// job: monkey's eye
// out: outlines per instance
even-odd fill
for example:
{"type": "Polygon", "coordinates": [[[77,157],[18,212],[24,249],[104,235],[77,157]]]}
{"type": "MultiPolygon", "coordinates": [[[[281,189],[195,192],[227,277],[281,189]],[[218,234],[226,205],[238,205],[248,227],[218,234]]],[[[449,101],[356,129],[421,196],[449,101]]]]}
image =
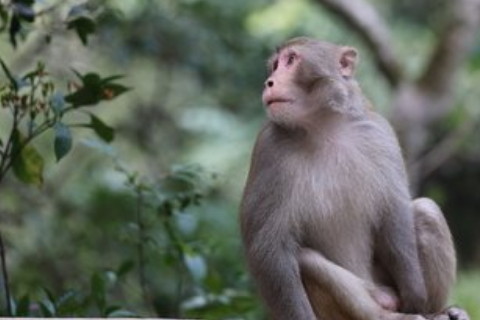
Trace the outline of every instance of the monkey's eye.
{"type": "Polygon", "coordinates": [[[275,60],[273,64],[273,71],[275,71],[278,67],[278,60],[275,60]]]}
{"type": "Polygon", "coordinates": [[[296,59],[296,55],[294,53],[290,53],[287,58],[287,65],[291,65],[295,60],[296,59]]]}

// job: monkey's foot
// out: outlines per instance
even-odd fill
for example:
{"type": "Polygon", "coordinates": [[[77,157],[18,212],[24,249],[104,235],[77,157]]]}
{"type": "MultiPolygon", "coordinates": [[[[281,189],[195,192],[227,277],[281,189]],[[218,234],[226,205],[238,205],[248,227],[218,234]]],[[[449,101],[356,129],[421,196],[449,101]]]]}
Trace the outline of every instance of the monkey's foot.
{"type": "Polygon", "coordinates": [[[470,318],[466,312],[464,310],[457,307],[449,307],[440,313],[433,315],[431,315],[427,316],[427,319],[434,320],[470,320],[470,318]]]}
{"type": "Polygon", "coordinates": [[[470,320],[470,318],[466,312],[465,310],[455,307],[449,307],[443,312],[448,315],[449,319],[450,320],[470,320]]]}
{"type": "Polygon", "coordinates": [[[432,320],[451,320],[451,319],[448,314],[440,313],[442,314],[431,315],[433,316],[428,316],[427,319],[432,320]]]}
{"type": "MultiPolygon", "coordinates": [[[[392,313],[390,313],[385,317],[380,319],[385,320],[426,320],[428,319],[421,315],[408,314],[392,313]]],[[[444,320],[449,320],[448,317],[444,320]]],[[[435,320],[437,320],[436,317],[435,320]]]]}

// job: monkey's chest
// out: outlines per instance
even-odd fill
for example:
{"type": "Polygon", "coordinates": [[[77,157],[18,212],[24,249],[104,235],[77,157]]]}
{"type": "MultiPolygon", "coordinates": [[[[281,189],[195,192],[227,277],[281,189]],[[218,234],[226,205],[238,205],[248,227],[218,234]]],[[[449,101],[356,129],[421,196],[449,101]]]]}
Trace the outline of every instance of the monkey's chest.
{"type": "Polygon", "coordinates": [[[292,206],[291,210],[304,219],[306,224],[323,225],[328,222],[341,221],[366,221],[370,222],[376,216],[381,202],[384,197],[383,193],[384,187],[375,178],[375,174],[371,168],[359,165],[352,161],[337,165],[331,165],[327,163],[322,166],[311,165],[291,172],[287,180],[291,181],[291,185],[284,189],[282,197],[288,205],[292,206]]]}
{"type": "Polygon", "coordinates": [[[372,255],[373,228],[377,222],[381,198],[381,191],[374,181],[369,180],[359,173],[366,170],[354,169],[353,165],[342,167],[330,167],[330,171],[322,168],[310,168],[309,172],[299,172],[291,178],[293,182],[291,190],[286,191],[285,198],[289,208],[292,230],[301,241],[300,245],[308,246],[320,252],[328,259],[364,277],[368,277],[370,273],[368,269],[372,255]]]}

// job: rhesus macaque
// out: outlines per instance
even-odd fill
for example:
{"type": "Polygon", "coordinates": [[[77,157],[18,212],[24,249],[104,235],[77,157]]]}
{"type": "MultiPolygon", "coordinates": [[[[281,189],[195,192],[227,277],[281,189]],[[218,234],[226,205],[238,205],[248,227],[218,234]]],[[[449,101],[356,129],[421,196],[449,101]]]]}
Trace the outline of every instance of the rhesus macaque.
{"type": "Polygon", "coordinates": [[[353,77],[357,61],[357,50],[306,38],[294,38],[279,48],[269,61],[270,76],[266,81],[262,98],[269,119],[259,134],[253,153],[249,175],[241,207],[241,230],[249,267],[273,320],[374,320],[469,319],[464,311],[454,308],[445,309],[449,293],[455,280],[456,260],[450,232],[440,208],[431,200],[426,198],[411,200],[404,163],[396,136],[386,120],[372,110],[353,77]]]}

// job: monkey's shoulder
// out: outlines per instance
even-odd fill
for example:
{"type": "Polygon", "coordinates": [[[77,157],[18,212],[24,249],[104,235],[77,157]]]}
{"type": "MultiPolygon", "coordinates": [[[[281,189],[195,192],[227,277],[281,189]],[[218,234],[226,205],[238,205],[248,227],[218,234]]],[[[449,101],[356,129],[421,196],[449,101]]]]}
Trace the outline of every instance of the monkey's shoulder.
{"type": "Polygon", "coordinates": [[[391,155],[400,156],[401,158],[401,151],[397,137],[393,129],[388,121],[380,115],[372,112],[368,118],[353,122],[348,133],[348,139],[352,140],[355,145],[366,150],[368,152],[375,150],[381,152],[386,152],[391,155]]]}
{"type": "Polygon", "coordinates": [[[316,135],[313,140],[291,130],[286,130],[267,122],[258,135],[253,152],[252,165],[262,164],[269,166],[272,162],[277,164],[283,161],[297,161],[299,157],[304,159],[321,158],[325,157],[332,158],[332,153],[338,156],[353,157],[363,154],[372,159],[386,157],[394,161],[403,161],[399,144],[394,131],[387,120],[380,115],[372,112],[368,117],[351,121],[325,134],[316,135]]]}
{"type": "Polygon", "coordinates": [[[388,120],[378,113],[377,112],[369,111],[366,116],[357,120],[352,122],[351,128],[358,131],[371,134],[379,134],[383,136],[383,137],[392,138],[396,139],[396,135],[391,125],[388,120]]]}

